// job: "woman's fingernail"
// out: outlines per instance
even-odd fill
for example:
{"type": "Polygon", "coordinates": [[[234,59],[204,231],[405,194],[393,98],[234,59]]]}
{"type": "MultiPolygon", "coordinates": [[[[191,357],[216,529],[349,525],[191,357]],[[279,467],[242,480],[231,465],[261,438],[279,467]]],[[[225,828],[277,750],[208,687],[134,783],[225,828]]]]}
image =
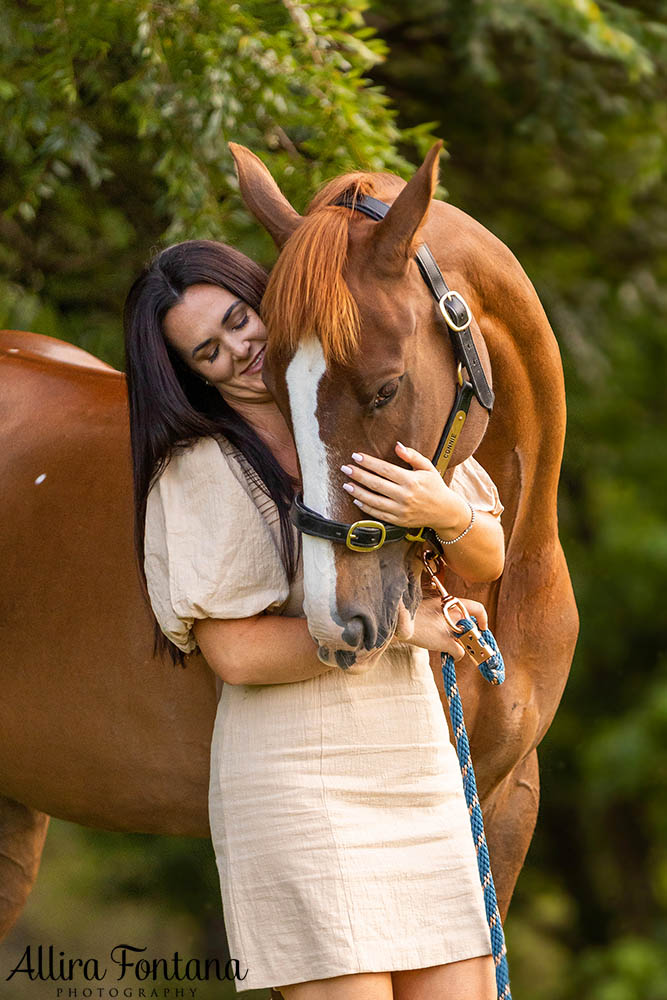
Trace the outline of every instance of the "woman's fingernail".
{"type": "Polygon", "coordinates": [[[397,446],[401,448],[402,450],[406,450],[406,446],[405,446],[399,441],[397,441],[397,446]]]}
{"type": "Polygon", "coordinates": [[[360,507],[362,507],[362,503],[357,499],[355,499],[354,498],[353,503],[360,507]]]}
{"type": "Polygon", "coordinates": [[[352,493],[354,492],[354,488],[352,484],[346,483],[342,485],[344,486],[343,487],[347,492],[352,493]]]}
{"type": "Polygon", "coordinates": [[[363,461],[363,457],[361,454],[357,453],[352,453],[352,459],[358,462],[362,462],[363,461]]]}
{"type": "Polygon", "coordinates": [[[350,476],[353,474],[353,469],[346,465],[344,465],[340,467],[344,474],[350,476]]]}

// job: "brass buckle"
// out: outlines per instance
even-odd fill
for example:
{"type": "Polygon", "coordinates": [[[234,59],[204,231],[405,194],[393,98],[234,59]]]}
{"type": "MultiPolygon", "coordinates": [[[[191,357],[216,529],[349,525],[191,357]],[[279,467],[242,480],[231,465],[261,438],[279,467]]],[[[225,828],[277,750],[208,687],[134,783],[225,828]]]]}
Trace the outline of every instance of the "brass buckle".
{"type": "Polygon", "coordinates": [[[386,537],[386,526],[380,522],[375,520],[359,520],[351,525],[348,531],[346,539],[346,546],[353,551],[369,552],[378,549],[384,544],[386,537]],[[354,530],[360,527],[368,527],[379,528],[381,532],[381,537],[379,542],[373,546],[361,545],[355,545],[351,540],[354,530]]]}
{"type": "Polygon", "coordinates": [[[452,331],[461,332],[466,329],[472,323],[472,315],[467,303],[460,293],[455,291],[449,290],[438,300],[438,306],[445,321],[452,331]],[[462,325],[458,325],[454,323],[445,308],[444,303],[453,299],[457,299],[464,307],[467,315],[467,321],[462,325]]]}

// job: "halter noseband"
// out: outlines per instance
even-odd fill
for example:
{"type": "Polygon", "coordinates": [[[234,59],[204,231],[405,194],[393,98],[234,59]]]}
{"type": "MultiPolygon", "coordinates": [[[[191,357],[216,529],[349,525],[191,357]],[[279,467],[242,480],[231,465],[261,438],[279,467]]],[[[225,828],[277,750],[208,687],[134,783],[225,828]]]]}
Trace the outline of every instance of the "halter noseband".
{"type": "MultiPolygon", "coordinates": [[[[423,279],[437,303],[438,309],[448,328],[455,357],[458,363],[457,376],[458,385],[457,393],[432,461],[440,474],[444,475],[450,461],[454,448],[465,422],[473,396],[491,414],[495,397],[485,376],[470,330],[472,315],[463,295],[449,289],[433,256],[426,244],[422,244],[416,254],[416,261],[423,279]],[[469,378],[464,379],[462,373],[464,367],[469,378]]],[[[333,521],[306,506],[300,493],[294,499],[290,513],[291,521],[299,531],[334,542],[343,543],[353,551],[375,551],[388,541],[426,541],[442,555],[442,546],[433,528],[424,526],[417,530],[376,520],[361,520],[351,523],[333,521]]],[[[381,221],[390,209],[389,205],[373,197],[363,195],[353,199],[344,196],[337,204],[363,213],[374,221],[381,221]]]]}

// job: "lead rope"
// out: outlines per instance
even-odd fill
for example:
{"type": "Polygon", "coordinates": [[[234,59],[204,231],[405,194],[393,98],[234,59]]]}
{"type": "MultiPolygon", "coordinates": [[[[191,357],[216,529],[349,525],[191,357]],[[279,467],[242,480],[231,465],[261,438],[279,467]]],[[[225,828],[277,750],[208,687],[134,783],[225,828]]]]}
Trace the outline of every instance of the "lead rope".
{"type": "MultiPolygon", "coordinates": [[[[441,655],[444,685],[456,741],[456,747],[462,775],[464,790],[477,857],[478,869],[483,892],[487,919],[489,925],[496,978],[498,1000],[511,1000],[506,944],[493,880],[481,809],[460,696],[453,657],[443,651],[441,655]]],[[[504,662],[490,630],[483,630],[481,635],[494,651],[494,656],[478,667],[484,677],[493,684],[500,684],[504,679],[504,662]]],[[[460,619],[458,623],[466,632],[477,626],[476,619],[460,619]]]]}
{"type": "MultiPolygon", "coordinates": [[[[449,654],[442,652],[441,657],[444,684],[462,777],[465,797],[468,809],[491,941],[495,970],[498,1000],[511,1000],[506,943],[492,873],[482,814],[456,673],[454,658],[449,654]]],[[[449,615],[454,606],[466,610],[460,602],[447,593],[430,564],[429,559],[439,565],[440,560],[425,552],[423,556],[424,564],[441,596],[444,616],[468,654],[472,656],[484,678],[492,684],[499,685],[506,679],[504,661],[492,632],[488,629],[481,631],[475,617],[461,617],[455,624],[449,615]]]]}

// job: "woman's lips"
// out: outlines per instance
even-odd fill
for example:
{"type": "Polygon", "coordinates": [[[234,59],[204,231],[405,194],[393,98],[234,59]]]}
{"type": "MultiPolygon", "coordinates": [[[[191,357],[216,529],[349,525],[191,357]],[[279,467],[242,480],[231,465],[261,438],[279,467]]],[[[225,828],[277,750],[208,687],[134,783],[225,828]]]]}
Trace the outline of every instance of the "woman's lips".
{"type": "Polygon", "coordinates": [[[260,350],[251,364],[240,373],[243,374],[254,374],[261,371],[266,344],[260,350]]]}

